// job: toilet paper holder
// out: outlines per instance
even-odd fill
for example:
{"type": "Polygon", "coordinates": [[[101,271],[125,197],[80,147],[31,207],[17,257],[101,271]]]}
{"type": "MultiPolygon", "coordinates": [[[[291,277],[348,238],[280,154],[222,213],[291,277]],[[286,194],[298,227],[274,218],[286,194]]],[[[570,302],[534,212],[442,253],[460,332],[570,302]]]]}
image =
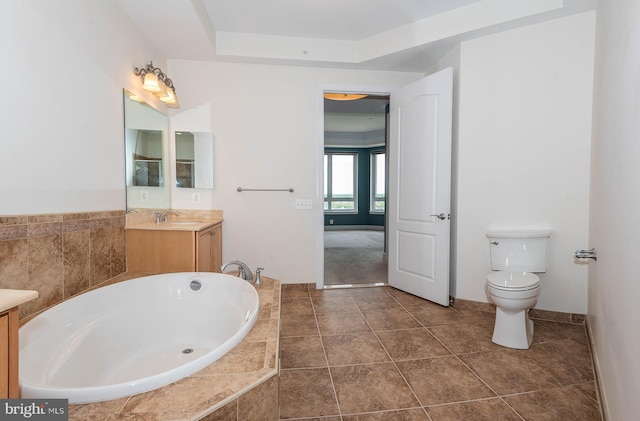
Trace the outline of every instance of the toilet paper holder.
{"type": "Polygon", "coordinates": [[[595,248],[592,248],[588,250],[583,249],[579,249],[575,251],[575,257],[581,259],[587,258],[592,259],[597,262],[597,254],[595,248]]]}

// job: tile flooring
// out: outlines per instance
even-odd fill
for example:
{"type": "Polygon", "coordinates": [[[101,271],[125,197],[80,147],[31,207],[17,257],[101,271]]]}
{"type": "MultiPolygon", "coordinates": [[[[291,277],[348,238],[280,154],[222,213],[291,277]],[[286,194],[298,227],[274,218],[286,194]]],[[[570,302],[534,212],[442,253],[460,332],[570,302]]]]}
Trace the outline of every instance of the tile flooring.
{"type": "Polygon", "coordinates": [[[595,388],[593,368],[584,325],[536,320],[534,345],[528,350],[512,350],[491,343],[494,313],[457,306],[446,308],[389,287],[319,290],[300,284],[282,286],[281,333],[280,420],[310,419],[327,421],[398,420],[466,420],[601,420],[595,388]]]}

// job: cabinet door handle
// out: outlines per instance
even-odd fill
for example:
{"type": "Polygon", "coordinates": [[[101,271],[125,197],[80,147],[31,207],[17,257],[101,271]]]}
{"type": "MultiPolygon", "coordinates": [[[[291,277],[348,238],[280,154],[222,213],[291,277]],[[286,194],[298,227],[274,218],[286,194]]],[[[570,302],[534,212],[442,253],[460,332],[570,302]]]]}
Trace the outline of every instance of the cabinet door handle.
{"type": "Polygon", "coordinates": [[[216,232],[214,231],[212,231],[211,234],[213,236],[215,236],[216,232]]]}

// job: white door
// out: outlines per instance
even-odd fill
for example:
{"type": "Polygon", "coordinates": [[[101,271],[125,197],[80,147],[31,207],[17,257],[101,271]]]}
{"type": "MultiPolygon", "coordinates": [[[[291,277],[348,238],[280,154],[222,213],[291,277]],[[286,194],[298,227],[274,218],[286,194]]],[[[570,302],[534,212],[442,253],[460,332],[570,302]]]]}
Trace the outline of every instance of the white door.
{"type": "Polygon", "coordinates": [[[388,275],[389,285],[445,306],[449,306],[449,276],[451,148],[453,70],[448,68],[397,90],[391,93],[390,106],[391,117],[389,151],[389,225],[388,229],[389,243],[389,264],[388,275]]]}

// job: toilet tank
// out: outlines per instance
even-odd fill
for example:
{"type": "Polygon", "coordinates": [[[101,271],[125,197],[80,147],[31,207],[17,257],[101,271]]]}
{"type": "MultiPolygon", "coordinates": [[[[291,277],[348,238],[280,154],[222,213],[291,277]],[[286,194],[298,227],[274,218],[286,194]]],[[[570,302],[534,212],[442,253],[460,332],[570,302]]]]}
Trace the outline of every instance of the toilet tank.
{"type": "Polygon", "coordinates": [[[517,272],[546,272],[546,250],[547,240],[550,236],[551,232],[549,228],[512,228],[495,228],[489,229],[486,235],[490,243],[491,269],[495,270],[517,272]]]}

